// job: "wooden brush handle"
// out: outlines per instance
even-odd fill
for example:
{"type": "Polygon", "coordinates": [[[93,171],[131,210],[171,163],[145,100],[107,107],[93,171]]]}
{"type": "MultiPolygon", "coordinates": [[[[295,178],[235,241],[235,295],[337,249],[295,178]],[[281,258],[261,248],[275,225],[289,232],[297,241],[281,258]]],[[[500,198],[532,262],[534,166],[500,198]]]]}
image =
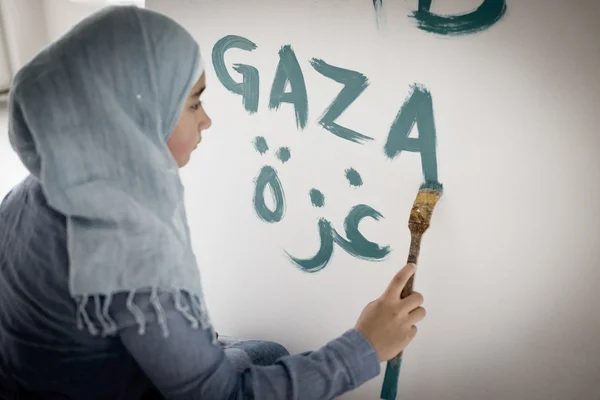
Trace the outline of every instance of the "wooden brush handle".
{"type": "MultiPolygon", "coordinates": [[[[411,232],[411,242],[408,256],[407,261],[408,264],[417,264],[419,256],[421,244],[422,234],[411,232]]],[[[413,293],[415,274],[413,274],[409,279],[403,289],[401,293],[401,298],[405,298],[413,293]]],[[[401,352],[396,358],[396,359],[401,357],[403,353],[401,352]]]]}

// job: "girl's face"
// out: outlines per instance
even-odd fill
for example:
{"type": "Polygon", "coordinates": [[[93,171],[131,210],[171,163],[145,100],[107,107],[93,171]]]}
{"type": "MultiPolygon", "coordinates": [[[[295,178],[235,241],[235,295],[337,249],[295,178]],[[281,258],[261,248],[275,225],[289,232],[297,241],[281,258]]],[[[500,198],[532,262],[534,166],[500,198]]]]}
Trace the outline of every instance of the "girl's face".
{"type": "Polygon", "coordinates": [[[167,142],[168,147],[177,163],[180,168],[187,164],[192,153],[200,142],[202,138],[202,131],[211,127],[211,120],[203,108],[200,98],[206,86],[204,72],[192,89],[183,109],[176,126],[170,136],[167,142]]]}

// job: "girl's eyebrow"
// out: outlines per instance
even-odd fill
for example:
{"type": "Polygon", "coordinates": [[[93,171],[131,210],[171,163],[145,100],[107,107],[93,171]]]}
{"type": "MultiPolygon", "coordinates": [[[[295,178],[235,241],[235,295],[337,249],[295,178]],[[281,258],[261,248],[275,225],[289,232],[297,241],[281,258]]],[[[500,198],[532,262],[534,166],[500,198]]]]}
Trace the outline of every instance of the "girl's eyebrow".
{"type": "Polygon", "coordinates": [[[194,92],[195,93],[192,93],[190,97],[198,97],[203,93],[206,88],[206,86],[204,86],[202,87],[194,92]]]}

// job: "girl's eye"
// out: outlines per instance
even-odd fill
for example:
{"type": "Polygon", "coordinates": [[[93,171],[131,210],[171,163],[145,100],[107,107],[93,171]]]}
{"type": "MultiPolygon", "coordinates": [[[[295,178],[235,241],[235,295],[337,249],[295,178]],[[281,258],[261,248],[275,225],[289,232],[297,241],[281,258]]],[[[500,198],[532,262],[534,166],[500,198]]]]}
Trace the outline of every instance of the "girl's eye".
{"type": "Polygon", "coordinates": [[[194,110],[194,111],[199,109],[201,107],[202,103],[203,102],[198,102],[200,103],[197,103],[190,107],[194,110]]]}

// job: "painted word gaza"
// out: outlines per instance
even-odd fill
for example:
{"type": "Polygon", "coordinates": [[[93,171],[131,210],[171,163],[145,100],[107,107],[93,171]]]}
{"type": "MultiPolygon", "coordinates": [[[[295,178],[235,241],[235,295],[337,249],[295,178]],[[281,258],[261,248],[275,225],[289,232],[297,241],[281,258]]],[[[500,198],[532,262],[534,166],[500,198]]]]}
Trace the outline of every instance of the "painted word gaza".
{"type": "MultiPolygon", "coordinates": [[[[387,157],[393,159],[403,151],[420,152],[423,175],[426,180],[438,181],[436,146],[436,134],[431,93],[422,85],[413,84],[409,95],[400,109],[391,125],[384,148],[387,157]],[[416,122],[418,129],[418,138],[409,137],[411,131],[416,122]]],[[[319,124],[334,135],[354,143],[363,144],[373,140],[373,138],[336,123],[337,118],[358,98],[368,85],[368,78],[359,72],[331,65],[320,59],[313,58],[310,63],[315,70],[324,76],[343,85],[343,88],[319,119],[319,124]]],[[[279,60],[269,97],[269,108],[276,111],[282,103],[288,103],[294,106],[297,129],[306,128],[308,117],[308,99],[306,86],[302,70],[291,45],[283,45],[279,52],[279,60]],[[290,88],[290,92],[284,92],[288,83],[290,88]]],[[[232,68],[242,76],[242,82],[236,82],[227,71],[224,60],[224,55],[227,50],[234,48],[251,51],[258,47],[250,40],[241,36],[229,35],[219,40],[213,47],[212,58],[214,69],[219,80],[228,91],[241,96],[243,106],[248,113],[252,114],[258,112],[259,96],[259,72],[255,67],[245,64],[234,64],[232,68]]]]}

